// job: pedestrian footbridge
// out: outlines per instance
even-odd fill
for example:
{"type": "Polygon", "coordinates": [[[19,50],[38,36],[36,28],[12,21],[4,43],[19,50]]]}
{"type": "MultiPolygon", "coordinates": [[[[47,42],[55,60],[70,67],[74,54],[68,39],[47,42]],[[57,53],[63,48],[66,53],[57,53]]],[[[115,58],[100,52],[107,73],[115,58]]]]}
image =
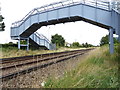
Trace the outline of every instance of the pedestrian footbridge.
{"type": "Polygon", "coordinates": [[[11,38],[19,41],[18,46],[19,50],[21,45],[20,42],[22,40],[27,40],[28,42],[26,46],[29,48],[29,43],[31,43],[30,41],[37,44],[39,46],[43,46],[49,49],[54,49],[55,47],[46,37],[42,35],[37,33],[36,31],[43,26],[51,25],[68,22],[81,21],[81,20],[98,26],[109,30],[110,34],[110,52],[113,53],[114,51],[113,46],[114,48],[113,39],[113,34],[115,34],[119,36],[119,42],[120,40],[120,2],[109,2],[98,0],[77,0],[67,0],[63,1],[52,3],[48,5],[40,6],[42,7],[35,8],[28,13],[23,19],[14,23],[12,23],[11,30],[11,38]]]}

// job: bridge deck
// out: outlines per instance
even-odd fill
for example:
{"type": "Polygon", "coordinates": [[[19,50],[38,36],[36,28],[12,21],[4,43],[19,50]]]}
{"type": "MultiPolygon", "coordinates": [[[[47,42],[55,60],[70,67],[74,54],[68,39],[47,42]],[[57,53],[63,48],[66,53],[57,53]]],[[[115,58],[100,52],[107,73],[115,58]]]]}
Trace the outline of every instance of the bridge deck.
{"type": "MultiPolygon", "coordinates": [[[[112,28],[114,34],[119,35],[120,35],[120,14],[118,11],[114,10],[116,7],[113,8],[113,6],[110,2],[96,1],[92,0],[90,1],[86,0],[82,0],[78,2],[74,2],[74,0],[66,0],[68,1],[63,1],[54,3],[40,7],[41,8],[36,8],[31,11],[20,21],[13,23],[11,29],[11,37],[13,38],[18,36],[19,37],[23,37],[27,38],[31,35],[41,27],[43,26],[55,24],[68,22],[79,21],[81,20],[98,26],[108,29],[112,28]]],[[[115,4],[114,5],[115,7],[115,4]]]]}

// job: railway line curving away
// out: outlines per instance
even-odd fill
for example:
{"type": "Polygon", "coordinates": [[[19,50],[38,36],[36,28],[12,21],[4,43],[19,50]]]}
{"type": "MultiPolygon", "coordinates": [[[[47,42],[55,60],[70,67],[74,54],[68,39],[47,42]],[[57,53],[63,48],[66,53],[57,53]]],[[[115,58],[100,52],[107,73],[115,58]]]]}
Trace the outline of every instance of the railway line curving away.
{"type": "Polygon", "coordinates": [[[93,49],[85,49],[83,50],[79,50],[69,51],[61,52],[53,53],[43,54],[31,56],[18,57],[12,58],[1,59],[0,62],[1,60],[2,67],[0,67],[0,71],[2,71],[2,76],[0,76],[0,79],[3,81],[5,81],[16,77],[24,74],[29,73],[33,71],[37,70],[41,68],[44,68],[51,65],[67,60],[71,59],[71,58],[79,56],[84,54],[93,49]]]}

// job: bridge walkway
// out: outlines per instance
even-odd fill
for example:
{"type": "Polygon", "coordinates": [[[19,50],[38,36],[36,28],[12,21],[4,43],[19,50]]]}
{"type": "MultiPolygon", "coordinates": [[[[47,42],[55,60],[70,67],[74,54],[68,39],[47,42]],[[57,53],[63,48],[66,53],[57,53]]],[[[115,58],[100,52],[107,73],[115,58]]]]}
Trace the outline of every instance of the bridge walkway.
{"type": "MultiPolygon", "coordinates": [[[[115,34],[119,36],[119,42],[120,40],[120,14],[118,6],[120,5],[120,2],[111,2],[90,0],[82,0],[78,1],[72,0],[66,0],[68,1],[63,1],[52,3],[48,5],[43,6],[38,8],[35,8],[28,13],[23,19],[12,24],[11,29],[11,38],[14,39],[18,39],[19,37],[26,38],[31,38],[31,35],[34,34],[33,36],[38,36],[33,33],[37,31],[37,30],[43,26],[51,25],[68,22],[81,21],[81,20],[98,26],[109,30],[110,34],[110,52],[112,53],[114,52],[113,45],[113,34],[115,34]]],[[[50,47],[49,50],[51,47],[48,45],[46,45],[46,46],[50,47]]],[[[47,42],[47,44],[50,44],[50,42],[47,42]]],[[[36,41],[34,40],[34,42],[38,42],[36,41]]],[[[45,40],[47,41],[46,37],[45,40]]],[[[42,44],[37,44],[40,45],[42,44]]],[[[45,43],[44,45],[45,47],[45,43]]]]}

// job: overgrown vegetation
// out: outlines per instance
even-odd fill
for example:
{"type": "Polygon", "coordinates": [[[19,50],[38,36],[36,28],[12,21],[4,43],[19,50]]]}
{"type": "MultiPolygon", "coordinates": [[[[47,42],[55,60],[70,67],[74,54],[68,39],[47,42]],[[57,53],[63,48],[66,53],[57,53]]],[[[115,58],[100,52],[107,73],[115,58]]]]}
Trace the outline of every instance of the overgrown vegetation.
{"type": "MultiPolygon", "coordinates": [[[[102,37],[100,42],[100,46],[104,46],[103,45],[109,44],[109,35],[105,35],[107,36],[102,37]]],[[[120,43],[118,41],[114,36],[113,41],[114,39],[114,43],[120,43]]]]}
{"type": "Polygon", "coordinates": [[[6,44],[0,44],[0,58],[4,58],[15,57],[23,56],[30,55],[42,54],[46,53],[59,52],[73,50],[80,49],[82,48],[71,48],[61,47],[56,50],[40,50],[42,49],[38,50],[40,49],[35,49],[35,50],[31,48],[29,51],[26,51],[26,48],[22,48],[21,50],[18,50],[17,44],[15,44],[11,42],[10,42],[6,44]]]}
{"type": "Polygon", "coordinates": [[[86,48],[93,47],[97,47],[93,45],[91,44],[86,43],[88,42],[80,44],[79,42],[73,42],[70,47],[73,48],[86,48]]]}
{"type": "Polygon", "coordinates": [[[50,77],[46,82],[45,87],[48,88],[118,88],[120,86],[119,83],[120,72],[118,69],[119,69],[120,61],[120,44],[115,46],[115,53],[112,55],[110,55],[108,48],[108,46],[104,46],[93,51],[89,53],[88,57],[84,58],[80,63],[75,69],[65,73],[63,78],[56,79],[54,77],[50,77]]]}

